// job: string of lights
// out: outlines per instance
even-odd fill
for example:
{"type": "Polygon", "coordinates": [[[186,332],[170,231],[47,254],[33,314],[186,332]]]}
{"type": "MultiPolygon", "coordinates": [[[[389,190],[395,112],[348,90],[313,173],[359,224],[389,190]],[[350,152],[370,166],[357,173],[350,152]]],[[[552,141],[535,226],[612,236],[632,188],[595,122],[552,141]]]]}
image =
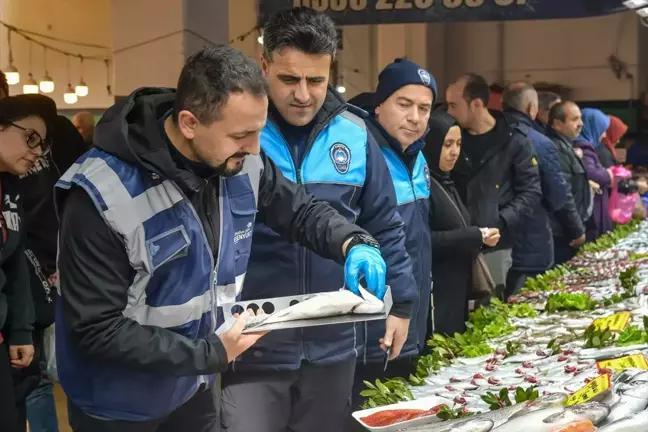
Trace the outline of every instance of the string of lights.
{"type": "MultiPolygon", "coordinates": [[[[7,36],[9,64],[3,71],[9,85],[15,85],[21,83],[21,75],[14,63],[13,52],[12,35],[18,35],[29,43],[29,73],[23,83],[23,93],[27,94],[36,93],[52,93],[55,89],[55,84],[48,72],[47,67],[48,53],[55,53],[65,56],[67,61],[68,83],[63,97],[66,104],[73,104],[77,102],[79,97],[84,97],[88,95],[89,89],[83,78],[83,69],[84,61],[99,61],[104,63],[109,73],[111,57],[104,55],[87,55],[62,49],[37,39],[36,37],[86,48],[110,49],[108,47],[63,39],[19,28],[4,22],[0,20],[0,25],[7,29],[7,36]],[[44,78],[37,82],[32,75],[33,48],[34,44],[43,48],[45,71],[44,78]],[[70,75],[70,62],[73,58],[79,60],[80,80],[76,86],[72,86],[70,75]]],[[[111,94],[110,84],[108,81],[107,90],[111,94]]]]}

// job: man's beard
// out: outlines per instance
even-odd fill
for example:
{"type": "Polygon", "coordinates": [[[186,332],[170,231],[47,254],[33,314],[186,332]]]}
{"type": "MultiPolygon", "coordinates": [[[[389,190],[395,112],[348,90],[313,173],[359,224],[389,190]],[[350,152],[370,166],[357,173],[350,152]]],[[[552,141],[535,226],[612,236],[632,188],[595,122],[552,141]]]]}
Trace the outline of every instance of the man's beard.
{"type": "Polygon", "coordinates": [[[228,164],[231,159],[238,158],[243,158],[249,154],[247,153],[236,153],[228,158],[225,162],[215,168],[215,170],[219,176],[225,177],[229,177],[237,175],[243,168],[245,160],[244,159],[238,164],[233,168],[229,168],[228,164]]]}

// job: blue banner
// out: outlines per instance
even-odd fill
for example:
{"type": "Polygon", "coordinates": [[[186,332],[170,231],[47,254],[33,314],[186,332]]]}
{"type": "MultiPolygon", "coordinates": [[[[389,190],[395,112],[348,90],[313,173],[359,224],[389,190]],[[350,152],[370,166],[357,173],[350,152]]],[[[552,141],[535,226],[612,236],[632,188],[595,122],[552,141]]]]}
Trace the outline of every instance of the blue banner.
{"type": "Polygon", "coordinates": [[[340,25],[406,23],[522,20],[534,20],[589,17],[610,14],[627,10],[621,0],[259,0],[261,19],[276,11],[298,6],[306,6],[328,14],[340,25]]]}

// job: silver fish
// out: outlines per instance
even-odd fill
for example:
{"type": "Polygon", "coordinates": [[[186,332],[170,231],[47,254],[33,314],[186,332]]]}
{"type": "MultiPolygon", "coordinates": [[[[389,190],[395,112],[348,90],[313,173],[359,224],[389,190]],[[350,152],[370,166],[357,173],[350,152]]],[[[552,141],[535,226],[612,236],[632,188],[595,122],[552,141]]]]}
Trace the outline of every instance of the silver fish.
{"type": "Polygon", "coordinates": [[[470,420],[465,423],[451,428],[448,432],[488,432],[492,430],[494,425],[491,420],[470,420]]]}
{"type": "Polygon", "coordinates": [[[641,345],[637,345],[625,347],[591,348],[593,349],[584,349],[577,355],[581,359],[593,359],[598,360],[614,358],[623,355],[629,355],[634,353],[638,353],[642,350],[648,349],[648,344],[641,345]]]}
{"type": "Polygon", "coordinates": [[[576,421],[587,419],[596,424],[602,421],[610,412],[610,408],[604,404],[595,402],[566,408],[564,407],[552,407],[525,413],[520,412],[516,417],[511,419],[507,422],[493,430],[493,432],[549,432],[560,426],[565,426],[576,421]]]}
{"type": "Polygon", "coordinates": [[[629,383],[621,383],[616,385],[614,389],[615,399],[615,403],[612,407],[612,411],[604,423],[607,424],[626,418],[634,414],[645,410],[648,406],[648,382],[636,380],[629,383]]]}
{"type": "MultiPolygon", "coordinates": [[[[532,403],[523,403],[517,404],[497,410],[476,414],[469,419],[472,421],[481,421],[488,420],[493,422],[493,427],[497,427],[505,423],[519,412],[525,410],[525,412],[531,412],[534,410],[539,410],[551,406],[561,405],[567,399],[567,395],[555,393],[557,394],[549,394],[541,397],[532,403]]],[[[465,423],[467,419],[453,419],[444,422],[408,429],[407,432],[446,432],[457,426],[465,423]]]]}
{"type": "Polygon", "coordinates": [[[648,411],[643,411],[626,418],[604,426],[598,429],[599,432],[644,432],[648,430],[648,411]]]}

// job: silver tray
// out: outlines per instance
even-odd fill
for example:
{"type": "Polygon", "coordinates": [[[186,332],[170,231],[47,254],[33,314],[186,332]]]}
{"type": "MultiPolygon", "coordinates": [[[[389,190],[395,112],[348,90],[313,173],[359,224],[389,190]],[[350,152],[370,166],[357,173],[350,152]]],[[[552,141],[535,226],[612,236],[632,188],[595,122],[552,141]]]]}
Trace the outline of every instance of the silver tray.
{"type": "MultiPolygon", "coordinates": [[[[244,329],[243,333],[286,329],[329,325],[379,320],[383,320],[387,318],[393,304],[391,289],[387,285],[385,295],[383,299],[384,309],[379,313],[367,314],[351,313],[307,319],[293,320],[274,323],[257,325],[255,324],[244,329]]],[[[290,296],[267,299],[263,299],[235,302],[222,305],[223,316],[226,324],[231,323],[234,319],[232,315],[237,309],[241,311],[251,308],[255,310],[262,307],[266,312],[270,307],[273,313],[286,309],[294,304],[312,297],[312,294],[303,295],[290,296]]],[[[221,333],[220,329],[216,333],[221,333]]]]}

